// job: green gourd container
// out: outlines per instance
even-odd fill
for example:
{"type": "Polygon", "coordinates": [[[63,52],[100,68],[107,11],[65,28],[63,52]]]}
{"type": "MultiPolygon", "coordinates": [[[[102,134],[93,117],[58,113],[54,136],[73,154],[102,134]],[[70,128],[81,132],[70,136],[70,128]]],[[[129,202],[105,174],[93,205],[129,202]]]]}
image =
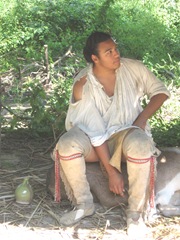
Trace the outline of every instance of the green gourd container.
{"type": "Polygon", "coordinates": [[[33,196],[33,190],[30,184],[29,183],[29,178],[25,178],[23,182],[19,185],[18,186],[15,191],[15,194],[16,202],[22,204],[30,204],[32,202],[33,196]]]}

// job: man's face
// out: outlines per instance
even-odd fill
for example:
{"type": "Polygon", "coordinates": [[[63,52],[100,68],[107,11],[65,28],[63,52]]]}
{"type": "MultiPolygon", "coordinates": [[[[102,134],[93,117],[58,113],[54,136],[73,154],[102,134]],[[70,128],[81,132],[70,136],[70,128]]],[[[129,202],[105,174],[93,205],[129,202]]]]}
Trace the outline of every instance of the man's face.
{"type": "Polygon", "coordinates": [[[98,56],[94,55],[92,55],[92,59],[95,65],[95,66],[99,67],[98,66],[111,70],[116,70],[120,65],[120,55],[118,50],[117,47],[116,43],[111,39],[108,40],[104,42],[99,43],[98,48],[98,56]]]}

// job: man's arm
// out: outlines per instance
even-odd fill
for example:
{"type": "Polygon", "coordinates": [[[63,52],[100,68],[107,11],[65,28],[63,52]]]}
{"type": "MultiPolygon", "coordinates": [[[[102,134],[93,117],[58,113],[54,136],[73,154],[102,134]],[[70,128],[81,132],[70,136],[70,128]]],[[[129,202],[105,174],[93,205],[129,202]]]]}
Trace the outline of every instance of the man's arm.
{"type": "Polygon", "coordinates": [[[137,126],[143,129],[144,130],[148,119],[161,107],[164,102],[168,97],[166,94],[158,94],[154,96],[150,99],[150,100],[146,107],[144,109],[139,115],[136,119],[133,124],[135,126],[137,126]]]}
{"type": "Polygon", "coordinates": [[[82,78],[74,84],[73,90],[73,94],[75,102],[80,100],[82,99],[82,95],[83,87],[87,80],[86,81],[86,76],[85,76],[82,78]]]}
{"type": "Polygon", "coordinates": [[[110,156],[109,149],[107,143],[108,142],[104,142],[103,144],[97,147],[95,147],[95,150],[100,160],[103,164],[107,172],[109,181],[109,187],[110,191],[114,192],[116,194],[120,194],[118,195],[124,196],[124,183],[122,175],[118,170],[109,164],[110,156]]]}

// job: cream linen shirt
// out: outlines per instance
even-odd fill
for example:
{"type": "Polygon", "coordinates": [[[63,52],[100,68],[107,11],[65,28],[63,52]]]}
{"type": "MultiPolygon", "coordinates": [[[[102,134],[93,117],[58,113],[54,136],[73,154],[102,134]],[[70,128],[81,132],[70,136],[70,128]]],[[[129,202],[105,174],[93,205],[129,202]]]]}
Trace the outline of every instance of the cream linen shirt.
{"type": "MultiPolygon", "coordinates": [[[[82,100],[75,102],[71,94],[70,102],[65,124],[67,131],[74,126],[77,126],[88,135],[93,146],[100,146],[115,133],[133,127],[132,125],[134,121],[143,109],[141,105],[141,98],[146,94],[150,100],[155,95],[162,93],[171,96],[163,83],[155,77],[155,75],[151,72],[139,61],[125,58],[121,58],[121,65],[116,71],[116,82],[113,96],[109,97],[104,91],[103,87],[93,74],[93,70],[91,64],[81,71],[74,79],[74,83],[79,80],[85,75],[87,80],[83,87],[82,100]]],[[[146,132],[150,136],[150,127],[147,123],[146,132]]]]}

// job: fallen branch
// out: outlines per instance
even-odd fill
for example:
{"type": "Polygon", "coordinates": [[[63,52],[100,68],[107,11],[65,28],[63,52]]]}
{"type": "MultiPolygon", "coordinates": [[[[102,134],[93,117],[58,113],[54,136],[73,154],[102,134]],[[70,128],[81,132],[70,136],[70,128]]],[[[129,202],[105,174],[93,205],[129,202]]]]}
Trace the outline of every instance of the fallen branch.
{"type": "Polygon", "coordinates": [[[66,57],[71,54],[72,46],[70,46],[67,52],[61,57],[56,61],[50,65],[52,66],[50,67],[53,67],[58,64],[66,57]]]}
{"type": "Polygon", "coordinates": [[[31,215],[29,219],[25,225],[26,228],[27,226],[30,222],[36,212],[43,201],[46,197],[46,195],[45,195],[38,204],[35,209],[31,215]]]}
{"type": "Polygon", "coordinates": [[[19,119],[30,120],[32,119],[32,117],[22,116],[20,116],[17,114],[11,109],[2,104],[1,103],[2,108],[3,108],[9,112],[11,114],[15,116],[19,119]]]}
{"type": "Polygon", "coordinates": [[[12,194],[8,195],[0,196],[0,200],[3,199],[14,198],[15,196],[15,194],[12,194]]]}

